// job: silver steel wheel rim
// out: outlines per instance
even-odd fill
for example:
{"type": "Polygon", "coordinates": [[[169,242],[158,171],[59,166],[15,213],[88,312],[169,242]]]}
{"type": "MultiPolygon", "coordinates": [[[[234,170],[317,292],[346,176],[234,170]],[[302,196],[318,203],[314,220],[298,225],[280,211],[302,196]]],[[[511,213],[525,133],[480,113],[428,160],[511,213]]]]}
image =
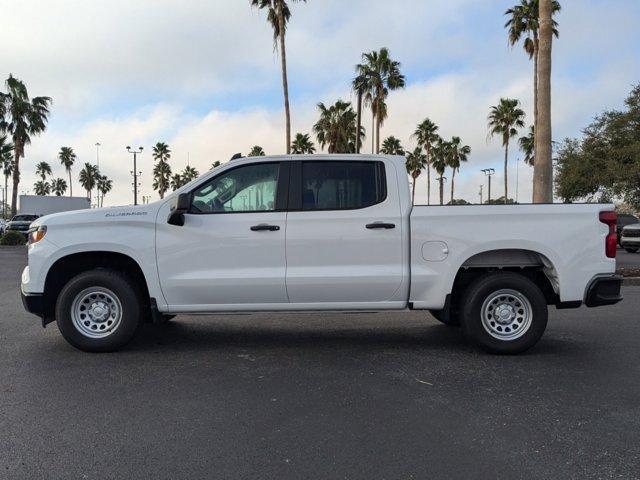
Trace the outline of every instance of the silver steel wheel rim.
{"type": "Polygon", "coordinates": [[[515,340],[523,336],[530,328],[532,321],[533,313],[531,304],[527,298],[519,292],[511,289],[504,289],[492,293],[485,300],[481,309],[481,317],[483,328],[494,338],[505,341],[510,341],[515,340]]]}
{"type": "Polygon", "coordinates": [[[122,317],[122,306],[120,301],[116,295],[110,290],[106,288],[97,286],[85,289],[78,293],[74,299],[71,309],[71,316],[74,327],[83,335],[90,338],[104,338],[110,335],[119,327],[122,317]]]}

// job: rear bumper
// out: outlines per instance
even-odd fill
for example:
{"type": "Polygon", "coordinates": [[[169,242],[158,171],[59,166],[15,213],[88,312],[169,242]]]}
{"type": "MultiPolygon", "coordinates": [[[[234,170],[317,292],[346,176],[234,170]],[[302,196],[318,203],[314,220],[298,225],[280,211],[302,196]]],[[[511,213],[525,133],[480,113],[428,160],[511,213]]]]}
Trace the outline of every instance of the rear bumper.
{"type": "Polygon", "coordinates": [[[585,297],[585,305],[589,307],[594,307],[607,305],[611,305],[617,303],[623,299],[620,291],[623,280],[623,276],[612,274],[608,274],[595,277],[590,283],[586,290],[585,297]]]}

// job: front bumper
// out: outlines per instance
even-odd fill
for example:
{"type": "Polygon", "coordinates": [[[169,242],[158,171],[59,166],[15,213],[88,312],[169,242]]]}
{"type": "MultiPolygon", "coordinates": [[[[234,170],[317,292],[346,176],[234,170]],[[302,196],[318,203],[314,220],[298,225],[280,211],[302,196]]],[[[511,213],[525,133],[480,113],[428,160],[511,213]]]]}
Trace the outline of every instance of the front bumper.
{"type": "Polygon", "coordinates": [[[624,246],[633,247],[640,247],[640,237],[628,237],[622,236],[620,242],[621,246],[626,247],[624,246]]]}
{"type": "Polygon", "coordinates": [[[44,294],[26,294],[23,292],[21,292],[21,296],[23,305],[26,311],[42,318],[44,315],[44,294]]]}
{"type": "Polygon", "coordinates": [[[591,282],[587,288],[585,296],[585,305],[588,307],[592,307],[616,304],[623,299],[620,291],[623,280],[623,276],[613,274],[611,275],[604,275],[595,277],[591,282]]]}

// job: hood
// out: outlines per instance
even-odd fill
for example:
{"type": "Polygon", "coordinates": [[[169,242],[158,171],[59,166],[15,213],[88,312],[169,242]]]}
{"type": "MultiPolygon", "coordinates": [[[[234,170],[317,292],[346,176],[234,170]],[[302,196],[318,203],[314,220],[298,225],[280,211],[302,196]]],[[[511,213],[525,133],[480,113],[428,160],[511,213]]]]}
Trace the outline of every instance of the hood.
{"type": "Polygon", "coordinates": [[[157,211],[165,201],[160,201],[149,204],[134,206],[125,206],[94,209],[84,209],[52,214],[44,216],[34,221],[34,225],[44,225],[48,226],[86,224],[112,222],[149,221],[154,222],[157,211]]]}

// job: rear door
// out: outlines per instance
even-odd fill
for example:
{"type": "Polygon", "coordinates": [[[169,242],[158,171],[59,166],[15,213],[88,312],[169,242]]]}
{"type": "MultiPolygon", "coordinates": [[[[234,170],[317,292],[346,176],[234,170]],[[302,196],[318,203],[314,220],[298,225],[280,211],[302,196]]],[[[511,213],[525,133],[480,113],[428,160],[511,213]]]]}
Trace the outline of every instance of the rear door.
{"type": "Polygon", "coordinates": [[[402,221],[394,170],[387,178],[387,169],[395,167],[380,161],[313,160],[292,163],[286,242],[287,271],[286,282],[289,301],[295,304],[314,304],[319,308],[360,308],[370,304],[391,301],[402,284],[403,275],[402,254],[402,221]],[[390,177],[395,182],[387,182],[390,177]]]}

